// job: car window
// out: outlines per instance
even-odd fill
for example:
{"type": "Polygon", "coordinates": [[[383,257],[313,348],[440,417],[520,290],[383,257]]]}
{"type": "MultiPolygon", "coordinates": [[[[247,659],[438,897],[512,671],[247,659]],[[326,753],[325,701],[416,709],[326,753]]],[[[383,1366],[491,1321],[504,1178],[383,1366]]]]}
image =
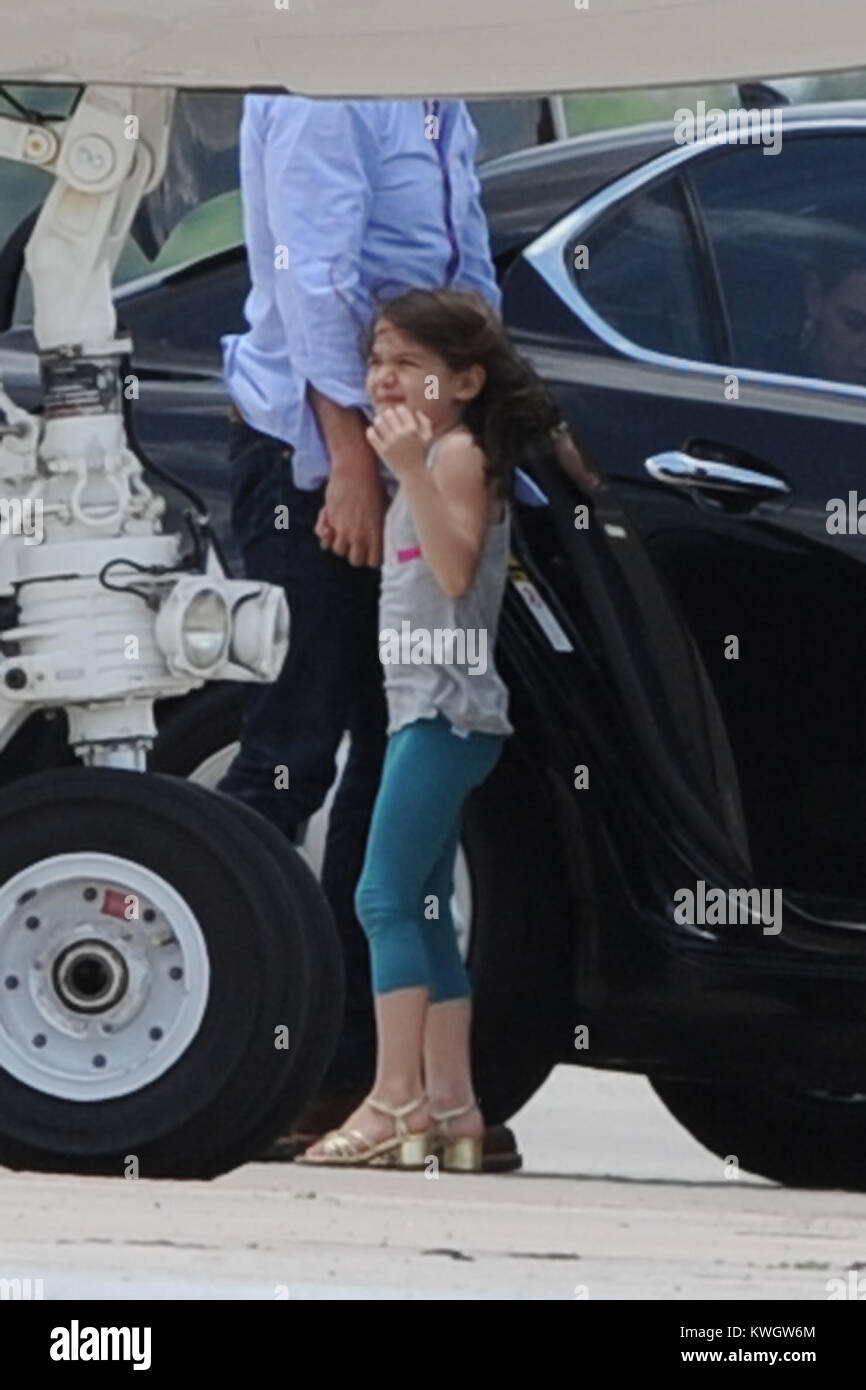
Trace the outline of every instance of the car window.
{"type": "Polygon", "coordinates": [[[588,302],[607,324],[639,347],[697,360],[711,360],[713,337],[696,244],[678,180],[672,177],[634,193],[583,232],[579,245],[569,248],[572,276],[588,302]]]}
{"type": "Polygon", "coordinates": [[[866,135],[786,133],[782,125],[778,153],[763,153],[770,145],[732,145],[693,160],[689,170],[712,248],[731,330],[734,365],[866,385],[866,135]]]}

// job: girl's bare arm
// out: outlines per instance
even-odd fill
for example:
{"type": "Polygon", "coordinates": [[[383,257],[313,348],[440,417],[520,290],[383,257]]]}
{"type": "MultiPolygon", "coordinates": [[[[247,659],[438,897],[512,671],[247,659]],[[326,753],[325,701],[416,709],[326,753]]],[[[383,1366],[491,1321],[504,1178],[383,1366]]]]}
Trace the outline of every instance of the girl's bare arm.
{"type": "Polygon", "coordinates": [[[408,469],[401,474],[401,481],[411,512],[423,555],[444,592],[451,597],[459,597],[471,587],[483,544],[490,502],[484,455],[468,435],[459,434],[445,441],[432,468],[408,469]]]}

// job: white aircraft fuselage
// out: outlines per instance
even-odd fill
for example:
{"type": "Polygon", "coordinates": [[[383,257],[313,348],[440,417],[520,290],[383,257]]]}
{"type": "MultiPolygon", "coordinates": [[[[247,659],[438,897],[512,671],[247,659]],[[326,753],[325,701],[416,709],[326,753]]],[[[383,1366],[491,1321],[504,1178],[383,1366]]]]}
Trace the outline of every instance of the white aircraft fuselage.
{"type": "Polygon", "coordinates": [[[0,80],[27,82],[108,83],[178,87],[283,88],[312,95],[356,97],[501,95],[678,84],[814,73],[849,68],[866,49],[866,7],[857,0],[627,0],[321,0],[77,0],[24,0],[4,13],[0,80]]]}

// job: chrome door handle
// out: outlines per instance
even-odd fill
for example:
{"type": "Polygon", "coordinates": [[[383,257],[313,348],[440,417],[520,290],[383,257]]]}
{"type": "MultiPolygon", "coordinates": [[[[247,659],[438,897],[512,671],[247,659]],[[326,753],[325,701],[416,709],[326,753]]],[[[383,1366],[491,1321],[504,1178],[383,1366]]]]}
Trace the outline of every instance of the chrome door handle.
{"type": "Polygon", "coordinates": [[[790,487],[782,479],[752,469],[719,461],[698,459],[682,451],[671,450],[645,458],[645,469],[654,480],[672,486],[687,489],[772,494],[781,496],[790,494],[790,487]]]}

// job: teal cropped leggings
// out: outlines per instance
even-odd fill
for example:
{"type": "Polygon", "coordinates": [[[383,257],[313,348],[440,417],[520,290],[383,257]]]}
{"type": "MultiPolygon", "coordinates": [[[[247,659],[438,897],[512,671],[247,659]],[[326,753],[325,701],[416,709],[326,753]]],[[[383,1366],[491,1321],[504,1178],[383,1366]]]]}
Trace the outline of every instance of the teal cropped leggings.
{"type": "Polygon", "coordinates": [[[505,736],[472,731],[465,737],[454,732],[445,718],[419,719],[389,737],[380,787],[373,814],[363,870],[355,895],[356,912],[369,940],[373,987],[376,994],[409,987],[428,986],[432,1003],[470,995],[470,980],[460,958],[450,907],[464,801],[471,790],[482,783],[496,765],[505,736]]]}

